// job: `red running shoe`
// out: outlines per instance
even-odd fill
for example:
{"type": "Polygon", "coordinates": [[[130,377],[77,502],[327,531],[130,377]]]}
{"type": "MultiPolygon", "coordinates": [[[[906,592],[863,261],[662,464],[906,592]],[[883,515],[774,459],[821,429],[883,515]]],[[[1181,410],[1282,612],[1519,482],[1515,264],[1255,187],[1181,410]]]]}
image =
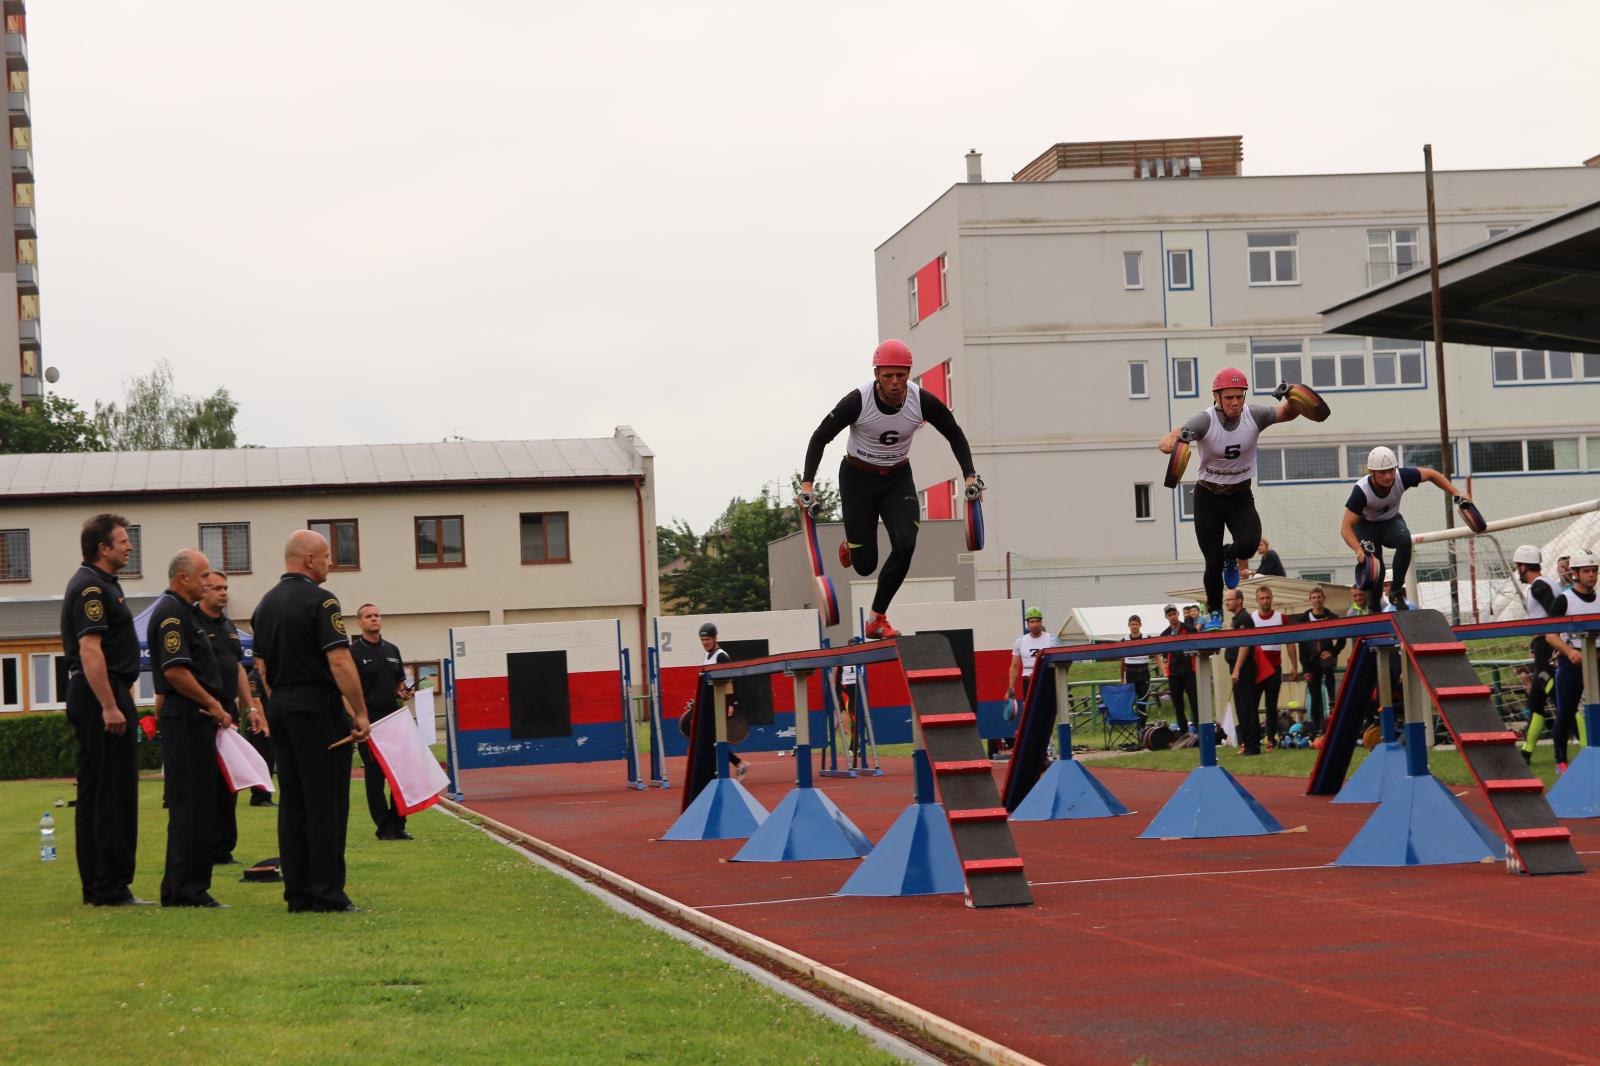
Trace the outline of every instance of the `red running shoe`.
{"type": "Polygon", "coordinates": [[[842,566],[847,570],[851,568],[852,564],[852,558],[850,546],[847,540],[842,540],[838,550],[838,556],[842,566]]]}
{"type": "Polygon", "coordinates": [[[1563,762],[1564,763],[1557,763],[1556,770],[1557,775],[1564,774],[1568,768],[1568,764],[1563,762]]]}
{"type": "Polygon", "coordinates": [[[880,615],[869,620],[864,627],[864,637],[869,640],[896,638],[901,634],[891,626],[886,615],[880,615]]]}

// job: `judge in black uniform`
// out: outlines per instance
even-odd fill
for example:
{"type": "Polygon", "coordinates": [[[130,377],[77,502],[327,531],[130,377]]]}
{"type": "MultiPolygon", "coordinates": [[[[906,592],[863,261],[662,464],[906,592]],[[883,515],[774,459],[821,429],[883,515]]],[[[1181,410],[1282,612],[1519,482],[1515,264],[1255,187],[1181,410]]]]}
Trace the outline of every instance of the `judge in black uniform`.
{"type": "Polygon", "coordinates": [[[216,732],[233,724],[221,702],[222,680],[217,659],[196,607],[210,569],[207,557],[194,549],[184,549],[175,555],[168,567],[169,587],[153,605],[148,624],[147,639],[161,725],[163,766],[168,814],[168,838],[160,904],[165,907],[225,907],[210,895],[219,772],[216,751],[216,732]]]}
{"type": "Polygon", "coordinates": [[[86,521],[79,537],[83,564],[66,585],[61,616],[62,645],[69,675],[65,710],[76,740],[77,802],[75,812],[75,848],[84,904],[103,906],[151,905],[131,894],[137,836],[138,763],[135,733],[137,713],[130,688],[140,673],[138,636],[116,574],[127,565],[133,549],[124,516],[102,513],[86,521]]]}
{"type": "MultiPolygon", "coordinates": [[[[253,697],[243,664],[243,650],[238,628],[226,613],[228,602],[228,574],[213,569],[206,577],[198,605],[198,619],[209,640],[213,652],[217,659],[221,680],[220,702],[235,726],[240,722],[239,701],[243,701],[248,710],[246,718],[250,733],[266,733],[264,714],[253,697]]],[[[216,841],[212,850],[212,864],[232,864],[236,862],[232,854],[238,838],[236,810],[236,794],[219,773],[217,796],[218,804],[215,817],[216,841]]]]}
{"type": "MultiPolygon", "coordinates": [[[[263,724],[267,719],[267,696],[264,690],[254,656],[247,654],[249,664],[245,673],[248,691],[255,706],[261,710],[263,724]]],[[[275,754],[269,734],[264,728],[262,732],[247,732],[246,738],[265,762],[270,776],[275,773],[275,754]]],[[[276,807],[271,791],[256,786],[252,789],[250,807],[276,807]]]]}
{"type": "MultiPolygon", "coordinates": [[[[349,642],[360,679],[369,720],[374,724],[395,711],[408,695],[403,659],[398,647],[381,637],[382,617],[378,607],[371,603],[360,606],[357,615],[361,633],[349,642]]],[[[385,798],[386,778],[368,743],[361,743],[360,748],[367,802],[378,840],[410,840],[405,817],[399,813],[393,797],[385,798]]]]}
{"type": "Polygon", "coordinates": [[[279,775],[279,838],[285,899],[290,912],[358,911],[345,893],[345,847],[348,824],[351,751],[348,743],[329,750],[331,744],[349,737],[365,741],[370,726],[338,599],[320,587],[331,565],[328,541],[308,529],[293,532],[285,547],[285,574],[261,600],[252,618],[255,654],[269,701],[269,715],[279,775]],[[353,721],[345,712],[346,703],[354,714],[353,721]]]}

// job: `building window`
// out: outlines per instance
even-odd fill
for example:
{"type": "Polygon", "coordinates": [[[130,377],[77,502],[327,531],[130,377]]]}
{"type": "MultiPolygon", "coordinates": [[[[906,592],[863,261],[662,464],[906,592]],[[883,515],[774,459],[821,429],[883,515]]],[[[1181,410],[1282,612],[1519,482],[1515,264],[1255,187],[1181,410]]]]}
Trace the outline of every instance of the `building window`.
{"type": "Polygon", "coordinates": [[[1487,237],[1488,240],[1494,240],[1510,232],[1517,230],[1520,226],[1517,224],[1495,224],[1486,227],[1487,237]]]}
{"type": "Polygon", "coordinates": [[[1333,572],[1326,570],[1317,570],[1315,571],[1300,571],[1298,575],[1298,580],[1310,581],[1327,584],[1333,582],[1333,572]]]}
{"type": "Polygon", "coordinates": [[[1564,472],[1576,471],[1581,468],[1578,438],[1539,438],[1535,439],[1500,441],[1471,441],[1469,452],[1473,474],[1564,472]]]}
{"type": "Polygon", "coordinates": [[[21,674],[21,657],[17,655],[0,655],[0,712],[9,712],[23,710],[21,674]]]}
{"type": "Polygon", "coordinates": [[[918,304],[918,279],[916,275],[912,275],[909,280],[908,285],[909,325],[914,327],[919,323],[918,304]]]}
{"type": "Polygon", "coordinates": [[[415,519],[416,564],[418,568],[457,567],[465,565],[464,544],[464,519],[460,515],[419,517],[415,519]]]}
{"type": "Polygon", "coordinates": [[[1130,361],[1128,365],[1130,398],[1149,398],[1147,372],[1148,365],[1146,361],[1130,361]]]}
{"type": "Polygon", "coordinates": [[[1191,356],[1173,359],[1173,395],[1180,398],[1198,396],[1197,360],[1191,356]]]}
{"type": "Polygon", "coordinates": [[[1297,233],[1247,233],[1249,284],[1253,286],[1286,285],[1298,284],[1297,243],[1297,233]]]}
{"type": "MultiPolygon", "coordinates": [[[[1440,446],[1436,443],[1389,445],[1400,458],[1401,465],[1408,467],[1426,467],[1443,471],[1440,446]]],[[[1367,474],[1366,461],[1372,448],[1380,442],[1364,444],[1354,444],[1346,446],[1347,477],[1358,478],[1367,474]]],[[[1452,444],[1452,469],[1455,464],[1455,450],[1452,444]]]]}
{"type": "Polygon", "coordinates": [[[1254,391],[1258,393],[1270,393],[1279,382],[1300,383],[1307,382],[1303,370],[1303,343],[1299,338],[1286,340],[1251,340],[1251,349],[1253,369],[1254,391]]]}
{"type": "Polygon", "coordinates": [[[1195,501],[1195,482],[1183,482],[1176,489],[1179,521],[1190,522],[1194,521],[1195,501]]]}
{"type": "Polygon", "coordinates": [[[1425,384],[1423,342],[1399,339],[1374,338],[1371,342],[1373,356],[1372,383],[1375,387],[1420,387],[1425,384]]]}
{"type": "Polygon", "coordinates": [[[36,711],[58,709],[65,706],[68,677],[65,654],[57,653],[33,653],[29,657],[31,709],[36,711]]]}
{"type": "Polygon", "coordinates": [[[125,527],[132,546],[132,550],[127,564],[119,574],[118,577],[135,578],[142,577],[142,531],[140,525],[132,525],[125,527]]]}
{"type": "Polygon", "coordinates": [[[31,580],[30,531],[23,529],[0,530],[0,581],[11,581],[18,582],[31,580]]]}
{"type": "Polygon", "coordinates": [[[214,567],[230,574],[247,574],[252,571],[249,523],[224,523],[220,524],[200,524],[200,549],[214,567]]]}
{"type": "Polygon", "coordinates": [[[909,322],[913,327],[947,305],[946,285],[947,281],[947,256],[941,255],[919,269],[909,280],[909,322]]]}
{"type": "Polygon", "coordinates": [[[1151,501],[1151,483],[1136,483],[1134,489],[1135,521],[1153,521],[1151,501]]]}
{"type": "Polygon", "coordinates": [[[1124,288],[1128,290],[1138,290],[1144,287],[1142,276],[1142,253],[1137,251],[1124,251],[1123,256],[1124,288]]]}
{"type": "Polygon", "coordinates": [[[1416,270],[1422,264],[1418,235],[1420,230],[1414,228],[1372,229],[1367,231],[1368,250],[1367,285],[1374,285],[1416,270]]]}
{"type": "Polygon", "coordinates": [[[919,495],[923,516],[929,520],[947,520],[955,517],[955,503],[956,481],[952,479],[932,486],[919,495]]]}
{"type": "Polygon", "coordinates": [[[1340,479],[1340,446],[1301,446],[1258,449],[1258,472],[1261,483],[1330,480],[1340,479]]]}
{"type": "Polygon", "coordinates": [[[1365,362],[1365,341],[1361,338],[1335,336],[1311,338],[1310,343],[1310,386],[1320,390],[1362,388],[1366,385],[1365,362]]]}
{"type": "Polygon", "coordinates": [[[1185,249],[1176,249],[1167,251],[1168,288],[1172,290],[1190,290],[1194,289],[1192,251],[1185,249]]]}
{"type": "Polygon", "coordinates": [[[571,562],[568,532],[568,512],[552,512],[548,513],[523,513],[520,517],[521,562],[525,564],[563,562],[571,562]]]}
{"type": "Polygon", "coordinates": [[[949,407],[953,408],[951,384],[952,380],[952,364],[948,360],[917,377],[916,381],[920,388],[941,400],[949,407]]]}
{"type": "Polygon", "coordinates": [[[1496,385],[1509,384],[1550,384],[1571,381],[1589,381],[1600,380],[1600,353],[1578,353],[1554,351],[1494,349],[1492,353],[1493,380],[1496,385]]]}
{"type": "Polygon", "coordinates": [[[360,570],[358,519],[309,520],[307,528],[324,536],[330,543],[331,570],[360,570]]]}

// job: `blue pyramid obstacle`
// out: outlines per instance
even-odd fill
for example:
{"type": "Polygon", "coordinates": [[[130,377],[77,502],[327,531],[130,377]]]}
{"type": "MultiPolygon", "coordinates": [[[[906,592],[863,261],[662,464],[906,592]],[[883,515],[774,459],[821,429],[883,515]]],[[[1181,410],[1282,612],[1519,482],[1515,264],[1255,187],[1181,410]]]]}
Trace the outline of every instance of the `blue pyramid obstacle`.
{"type": "Polygon", "coordinates": [[[767,817],[767,812],[738,781],[724,777],[712,778],[664,835],[658,839],[676,841],[697,840],[741,839],[751,836],[767,817]]]}
{"type": "Polygon", "coordinates": [[[872,850],[871,842],[826,795],[812,787],[796,787],[790,791],[733,858],[737,861],[772,862],[860,858],[872,850]]]}
{"type": "Polygon", "coordinates": [[[1472,863],[1504,858],[1506,844],[1484,826],[1446,786],[1428,773],[1386,783],[1381,803],[1334,864],[1339,866],[1388,867],[1472,863]]]}
{"type": "Polygon", "coordinates": [[[1391,784],[1406,777],[1407,765],[1404,747],[1397,742],[1390,741],[1381,743],[1367,755],[1355,772],[1330,802],[1340,804],[1375,804],[1382,800],[1391,784]]]}
{"type": "Polygon", "coordinates": [[[1011,821],[1045,821],[1110,817],[1130,814],[1129,810],[1078,761],[1064,757],[1051,764],[1011,815],[1011,821]]]}
{"type": "Polygon", "coordinates": [[[847,896],[901,896],[966,892],[965,877],[943,806],[937,803],[913,803],[902,813],[838,893],[847,896]]]}
{"type": "Polygon", "coordinates": [[[1556,816],[1563,819],[1600,818],[1600,750],[1595,747],[1584,747],[1548,790],[1547,799],[1556,816]]]}
{"type": "Polygon", "coordinates": [[[1282,825],[1263,807],[1220,765],[1203,765],[1192,770],[1178,790],[1157,815],[1139,839],[1180,839],[1264,835],[1281,832],[1282,825]]]}

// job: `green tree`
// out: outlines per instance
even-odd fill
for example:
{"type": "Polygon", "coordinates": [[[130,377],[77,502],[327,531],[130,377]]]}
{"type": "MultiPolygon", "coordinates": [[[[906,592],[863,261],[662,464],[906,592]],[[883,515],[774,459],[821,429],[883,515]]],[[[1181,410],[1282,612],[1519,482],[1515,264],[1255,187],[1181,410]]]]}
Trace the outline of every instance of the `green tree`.
{"type": "MultiPolygon", "coordinates": [[[[791,494],[781,498],[770,484],[754,499],[734,498],[703,536],[695,534],[689,525],[678,518],[671,527],[658,527],[658,545],[670,543],[670,548],[657,551],[668,562],[682,557],[684,566],[661,577],[662,596],[678,613],[695,614],[769,610],[770,606],[767,544],[799,530],[799,513],[792,500],[799,484],[798,474],[791,478],[791,494]]],[[[831,486],[818,482],[815,487],[822,507],[822,520],[835,520],[839,495],[831,486]]]]}
{"type": "Polygon", "coordinates": [[[146,377],[132,376],[126,379],[123,403],[96,404],[94,419],[105,442],[114,450],[221,449],[239,447],[233,422],[240,408],[224,387],[203,398],[178,393],[171,365],[162,359],[146,377]]]}
{"type": "Polygon", "coordinates": [[[10,385],[0,385],[0,453],[11,454],[86,452],[107,450],[97,426],[77,404],[62,396],[48,394],[25,406],[10,400],[10,385]]]}

